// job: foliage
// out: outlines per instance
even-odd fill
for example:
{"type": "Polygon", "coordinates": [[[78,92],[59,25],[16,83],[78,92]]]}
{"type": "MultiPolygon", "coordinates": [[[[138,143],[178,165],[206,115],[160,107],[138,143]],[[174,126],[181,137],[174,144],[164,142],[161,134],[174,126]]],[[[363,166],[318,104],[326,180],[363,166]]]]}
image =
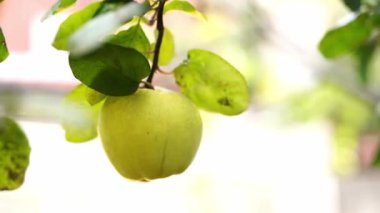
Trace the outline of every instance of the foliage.
{"type": "Polygon", "coordinates": [[[95,91],[89,88],[82,84],[80,84],[69,93],[64,99],[62,103],[61,122],[62,126],[65,130],[65,134],[66,140],[73,142],[80,142],[87,141],[93,139],[97,136],[97,123],[99,111],[103,104],[104,96],[100,95],[95,91]]]}
{"type": "Polygon", "coordinates": [[[338,27],[327,32],[323,39],[321,41],[319,47],[320,50],[323,55],[328,58],[335,58],[354,51],[358,49],[369,37],[373,29],[372,17],[367,13],[359,14],[355,19],[343,26],[338,27]]]}
{"type": "Polygon", "coordinates": [[[60,0],[56,2],[52,7],[46,14],[43,18],[43,21],[52,15],[53,15],[67,8],[76,3],[76,0],[60,0]]]}
{"type": "MultiPolygon", "coordinates": [[[[22,129],[15,120],[4,115],[0,111],[0,191],[5,190],[13,190],[19,188],[23,184],[29,163],[29,157],[31,150],[28,139],[22,129]]],[[[0,29],[0,63],[4,61],[9,55],[5,37],[1,28],[0,29]]]]}
{"type": "Polygon", "coordinates": [[[182,92],[188,96],[196,105],[210,111],[217,111],[227,115],[234,115],[239,114],[245,110],[249,102],[249,93],[243,76],[236,69],[223,59],[217,55],[208,51],[195,49],[189,51],[188,55],[188,59],[175,69],[174,72],[177,83],[181,86],[182,92]]]}
{"type": "Polygon", "coordinates": [[[5,39],[4,35],[0,27],[0,63],[4,61],[8,56],[9,55],[5,39]]]}
{"type": "MultiPolygon", "coordinates": [[[[149,5],[148,9],[144,9],[144,13],[137,9],[129,11],[133,13],[128,20],[120,18],[119,22],[123,22],[118,27],[128,26],[126,30],[114,30],[104,39],[100,38],[92,43],[101,42],[101,46],[97,47],[92,51],[77,55],[75,49],[70,49],[70,42],[75,42],[75,34],[84,36],[87,32],[77,33],[85,28],[90,32],[103,31],[96,27],[99,23],[106,24],[104,17],[111,16],[118,18],[120,9],[136,2],[127,2],[101,14],[95,12],[105,5],[110,4],[110,0],[93,3],[81,10],[73,13],[62,23],[52,45],[59,50],[68,50],[70,54],[69,60],[71,68],[75,77],[84,84],[93,89],[108,96],[120,96],[133,94],[141,84],[151,85],[152,78],[159,66],[170,64],[175,54],[174,37],[168,28],[164,27],[158,16],[162,16],[167,12],[176,10],[196,15],[202,14],[186,1],[167,1],[151,1],[145,2],[141,5],[149,5]],[[142,24],[149,28],[157,18],[157,27],[154,31],[156,41],[150,42],[143,29],[142,24]],[[142,80],[150,75],[146,83],[142,80]],[[150,67],[148,60],[152,63],[150,67]]],[[[245,80],[237,70],[219,56],[207,51],[193,51],[188,54],[196,53],[201,55],[186,60],[175,69],[178,85],[182,88],[182,92],[199,105],[208,110],[225,114],[239,114],[247,108],[248,102],[248,92],[245,80]],[[185,81],[178,78],[178,76],[190,76],[185,79],[194,79],[198,78],[203,82],[204,88],[208,90],[207,94],[208,102],[204,96],[201,101],[196,101],[192,93],[186,92],[199,88],[199,81],[185,81]],[[221,103],[238,109],[230,111],[214,106],[221,103]],[[187,71],[187,64],[196,69],[187,71]],[[200,67],[201,62],[206,62],[207,67],[200,67]],[[238,85],[238,89],[234,92],[230,90],[238,85]]]]}
{"type": "Polygon", "coordinates": [[[121,46],[109,44],[106,44],[96,51],[79,58],[69,55],[69,63],[73,73],[76,78],[89,87],[103,94],[114,96],[120,96],[133,94],[137,89],[140,83],[140,81],[148,76],[150,72],[148,60],[139,52],[133,48],[126,48],[121,46]]]}
{"type": "Polygon", "coordinates": [[[29,164],[29,160],[30,148],[28,140],[22,130],[15,121],[7,117],[0,117],[0,190],[12,190],[16,189],[21,186],[24,181],[26,170],[29,164]]]}
{"type": "MultiPolygon", "coordinates": [[[[379,112],[377,108],[380,101],[378,93],[374,93],[369,89],[373,80],[370,76],[374,76],[378,70],[373,68],[372,64],[377,56],[377,49],[379,42],[378,30],[380,22],[380,2],[367,0],[344,0],[343,3],[352,11],[351,20],[345,23],[331,29],[324,35],[319,44],[319,49],[322,55],[331,60],[344,56],[348,56],[356,62],[356,76],[357,82],[349,82],[339,83],[331,81],[326,84],[326,80],[322,81],[320,85],[310,92],[306,92],[293,100],[290,108],[297,111],[297,116],[293,117],[297,120],[302,120],[306,118],[322,116],[328,118],[331,122],[333,127],[334,155],[334,166],[339,173],[344,173],[354,168],[357,155],[357,149],[360,137],[380,131],[379,112]],[[352,84],[357,84],[356,89],[352,90],[352,84]]],[[[379,166],[380,152],[376,155],[373,166],[379,166]]]]}
{"type": "MultiPolygon", "coordinates": [[[[173,64],[173,59],[176,55],[175,48],[175,37],[164,23],[163,16],[172,11],[184,12],[206,20],[205,15],[196,9],[189,1],[175,0],[148,0],[141,2],[129,0],[104,0],[94,2],[68,16],[60,25],[52,44],[57,50],[67,51],[69,63],[73,76],[81,83],[64,98],[62,105],[61,124],[66,133],[65,137],[68,141],[76,143],[89,141],[97,137],[98,131],[98,117],[105,101],[115,97],[131,97],[140,89],[155,89],[153,79],[155,75],[160,73],[161,66],[171,65],[174,69],[171,73],[176,80],[181,92],[191,100],[190,105],[194,103],[198,106],[209,111],[229,115],[238,115],[247,109],[249,102],[249,94],[246,81],[236,68],[231,65],[220,56],[207,50],[190,50],[188,59],[177,65],[173,64]],[[147,33],[155,34],[153,41],[149,40],[147,33]]],[[[11,168],[11,173],[17,172],[17,185],[8,186],[14,179],[14,175],[3,176],[6,173],[0,173],[0,189],[13,189],[21,185],[28,163],[29,153],[27,140],[13,121],[7,118],[0,118],[7,121],[0,124],[7,125],[8,131],[2,132],[0,127],[0,152],[11,143],[21,143],[20,147],[15,147],[15,151],[2,156],[5,160],[0,158],[0,162],[8,162],[7,159],[17,159],[13,153],[20,154],[23,160],[11,166],[0,164],[0,171],[11,168]]],[[[75,4],[77,0],[58,0],[44,16],[43,20],[64,10],[75,4]]],[[[4,38],[1,33],[0,60],[6,59],[7,53],[4,38]]],[[[176,110],[168,110],[169,114],[176,110]]],[[[168,143],[163,139],[164,144],[168,143]]]]}
{"type": "Polygon", "coordinates": [[[341,174],[345,174],[352,171],[356,156],[357,143],[361,134],[371,132],[375,126],[380,124],[378,118],[374,117],[376,113],[376,106],[349,90],[332,82],[324,81],[318,86],[308,91],[293,97],[292,98],[287,119],[291,121],[307,121],[318,118],[325,118],[329,119],[332,125],[333,156],[332,163],[335,172],[341,174]]]}
{"type": "Polygon", "coordinates": [[[354,18],[344,24],[336,27],[330,30],[324,35],[319,44],[319,50],[326,58],[333,59],[346,55],[353,55],[358,62],[358,74],[360,79],[362,79],[363,83],[367,83],[368,77],[370,74],[369,64],[371,63],[379,38],[377,29],[380,25],[380,15],[379,11],[380,6],[380,2],[353,0],[347,0],[343,2],[354,12],[350,15],[354,18]]]}

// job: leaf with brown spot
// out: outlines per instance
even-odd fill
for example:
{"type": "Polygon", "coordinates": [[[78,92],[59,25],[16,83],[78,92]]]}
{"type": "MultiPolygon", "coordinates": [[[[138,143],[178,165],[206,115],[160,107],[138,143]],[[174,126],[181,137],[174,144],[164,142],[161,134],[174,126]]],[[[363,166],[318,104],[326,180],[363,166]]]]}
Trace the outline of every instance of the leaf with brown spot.
{"type": "Polygon", "coordinates": [[[247,109],[249,102],[249,92],[246,81],[239,71],[229,63],[219,56],[206,50],[195,49],[188,52],[188,59],[178,66],[174,71],[177,84],[181,87],[181,91],[194,102],[197,106],[209,111],[221,113],[227,115],[236,115],[241,113],[247,109]]]}
{"type": "Polygon", "coordinates": [[[0,191],[5,190],[13,190],[19,188],[23,183],[25,178],[25,174],[29,163],[29,156],[31,151],[28,140],[26,136],[22,130],[15,121],[7,117],[0,117],[0,191]]]}

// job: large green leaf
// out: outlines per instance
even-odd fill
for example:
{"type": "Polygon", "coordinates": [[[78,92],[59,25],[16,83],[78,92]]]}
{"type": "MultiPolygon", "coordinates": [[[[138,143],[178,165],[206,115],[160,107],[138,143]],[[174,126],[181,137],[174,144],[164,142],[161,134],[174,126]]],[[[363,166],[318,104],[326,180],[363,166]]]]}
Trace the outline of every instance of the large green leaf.
{"type": "Polygon", "coordinates": [[[174,72],[177,84],[181,87],[181,91],[193,101],[197,106],[213,112],[217,112],[228,115],[234,115],[239,114],[247,109],[249,102],[249,93],[246,81],[239,71],[222,58],[214,53],[204,50],[195,49],[188,52],[188,59],[175,69],[174,72]]]}
{"type": "Polygon", "coordinates": [[[137,50],[141,53],[145,55],[149,54],[150,48],[150,43],[145,33],[140,25],[141,24],[138,24],[133,26],[126,30],[120,32],[110,37],[109,42],[110,43],[118,45],[125,47],[133,48],[137,50]]]}
{"type": "Polygon", "coordinates": [[[206,19],[206,16],[197,10],[190,2],[186,1],[177,0],[175,1],[168,2],[165,6],[164,11],[164,13],[166,13],[170,11],[181,11],[206,19]]]}
{"type": "Polygon", "coordinates": [[[4,35],[1,28],[0,29],[0,62],[3,62],[9,55],[9,54],[6,43],[4,35]]]}
{"type": "Polygon", "coordinates": [[[42,19],[43,20],[44,20],[53,15],[69,7],[75,3],[76,3],[76,0],[58,0],[44,16],[42,19]]]}
{"type": "Polygon", "coordinates": [[[89,87],[106,95],[115,96],[120,96],[132,94],[137,90],[141,80],[149,75],[150,71],[150,67],[149,63],[145,57],[135,49],[123,47],[111,44],[107,44],[91,53],[80,57],[69,56],[69,63],[75,77],[89,87]]]}
{"type": "Polygon", "coordinates": [[[93,105],[89,103],[87,98],[89,93],[96,93],[96,92],[82,84],[80,84],[69,93],[64,99],[62,103],[60,120],[61,124],[65,131],[65,136],[67,141],[76,143],[88,141],[97,137],[97,131],[98,117],[103,102],[98,99],[96,104],[93,105]]]}
{"type": "Polygon", "coordinates": [[[373,27],[373,20],[371,16],[365,13],[363,13],[347,24],[328,31],[322,39],[319,44],[319,49],[322,54],[327,58],[335,58],[354,51],[362,44],[366,41],[371,34],[373,27]]]}
{"type": "Polygon", "coordinates": [[[353,11],[358,11],[360,9],[361,5],[361,0],[343,0],[343,1],[348,8],[353,11]]]}
{"type": "Polygon", "coordinates": [[[101,5],[101,2],[96,2],[89,5],[83,9],[74,13],[67,18],[64,22],[62,22],[60,26],[53,42],[53,46],[57,49],[62,50],[68,50],[68,44],[70,36],[87,22],[93,17],[101,5]]]}
{"type": "Polygon", "coordinates": [[[22,130],[15,121],[7,117],[0,117],[0,190],[13,190],[19,187],[23,184],[25,178],[25,174],[29,164],[29,156],[31,151],[28,140],[26,136],[22,130]]]}

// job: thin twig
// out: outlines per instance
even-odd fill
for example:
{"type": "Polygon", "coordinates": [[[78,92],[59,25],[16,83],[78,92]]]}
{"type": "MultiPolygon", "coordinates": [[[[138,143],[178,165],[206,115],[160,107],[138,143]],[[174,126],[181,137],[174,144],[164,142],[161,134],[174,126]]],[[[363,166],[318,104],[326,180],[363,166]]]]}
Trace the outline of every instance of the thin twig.
{"type": "Polygon", "coordinates": [[[157,9],[157,24],[156,28],[158,32],[157,40],[155,46],[154,52],[154,56],[153,60],[150,74],[147,80],[150,84],[152,84],[152,80],[157,69],[158,71],[159,65],[158,66],[160,51],[163,39],[164,33],[164,27],[163,18],[164,6],[166,2],[166,0],[160,0],[159,5],[157,9]]]}

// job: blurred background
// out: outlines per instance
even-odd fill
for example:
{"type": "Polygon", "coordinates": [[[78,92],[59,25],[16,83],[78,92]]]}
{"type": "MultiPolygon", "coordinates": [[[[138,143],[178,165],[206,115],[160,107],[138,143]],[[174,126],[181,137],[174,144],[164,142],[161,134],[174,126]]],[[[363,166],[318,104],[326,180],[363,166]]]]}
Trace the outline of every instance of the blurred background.
{"type": "MultiPolygon", "coordinates": [[[[0,192],[0,213],[115,212],[238,213],[380,213],[380,174],[376,167],[379,143],[379,135],[376,127],[379,77],[376,73],[376,59],[369,66],[373,71],[369,83],[364,85],[357,76],[357,61],[348,56],[335,60],[325,60],[318,51],[318,43],[327,30],[335,26],[351,14],[340,0],[331,1],[325,0],[222,0],[192,1],[196,7],[207,15],[207,20],[175,12],[168,14],[164,21],[175,36],[177,56],[170,65],[163,69],[168,71],[185,58],[187,50],[193,48],[209,49],[220,54],[243,73],[249,84],[252,96],[250,109],[239,116],[230,117],[202,112],[205,125],[201,147],[193,163],[184,174],[147,183],[129,181],[117,174],[106,157],[98,139],[82,144],[73,144],[65,141],[64,132],[59,123],[60,101],[78,82],[71,73],[65,52],[55,50],[51,45],[60,23],[73,11],[85,6],[91,0],[78,0],[75,7],[41,22],[41,18],[55,2],[48,0],[5,0],[0,6],[0,22],[7,40],[10,57],[0,65],[0,114],[7,114],[19,120],[30,141],[32,149],[30,164],[24,185],[15,191],[0,192]]],[[[155,82],[164,87],[175,88],[173,76],[157,75],[155,82]]]]}

